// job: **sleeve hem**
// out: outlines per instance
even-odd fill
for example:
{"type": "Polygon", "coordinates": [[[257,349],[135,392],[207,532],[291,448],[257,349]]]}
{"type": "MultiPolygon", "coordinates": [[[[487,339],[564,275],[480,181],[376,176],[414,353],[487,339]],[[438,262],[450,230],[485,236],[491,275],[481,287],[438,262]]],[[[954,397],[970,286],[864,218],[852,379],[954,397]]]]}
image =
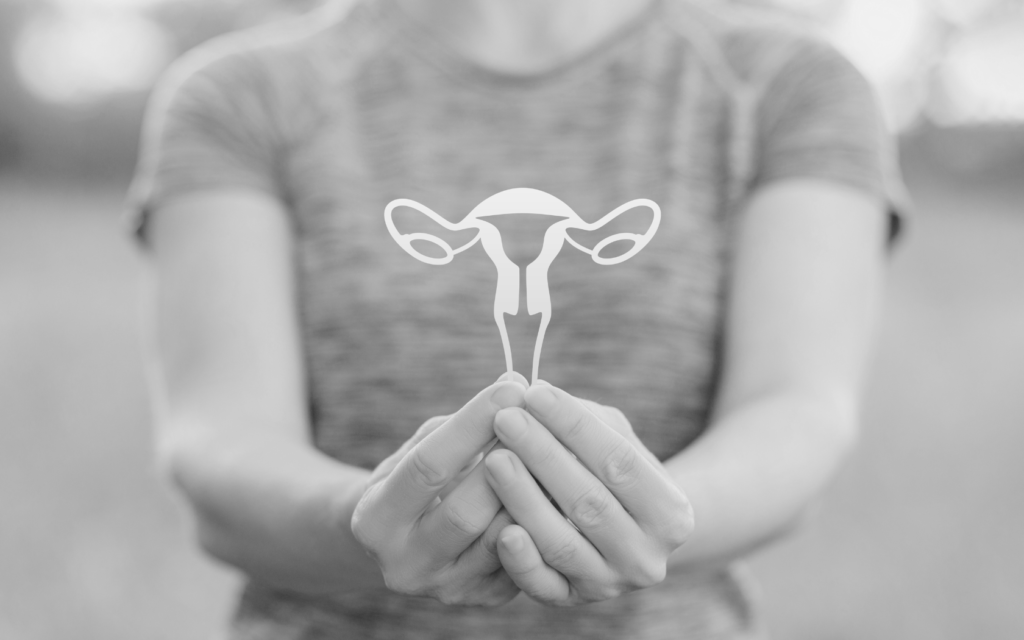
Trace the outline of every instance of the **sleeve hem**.
{"type": "Polygon", "coordinates": [[[871,185],[839,175],[806,173],[792,174],[779,173],[756,180],[751,189],[788,180],[814,180],[829,182],[849,188],[879,200],[885,207],[888,218],[887,246],[890,250],[899,243],[907,232],[909,222],[914,216],[914,207],[908,192],[901,182],[886,184],[880,189],[875,185],[871,185]]]}
{"type": "Polygon", "coordinates": [[[145,249],[149,249],[150,241],[147,232],[151,218],[158,210],[167,204],[187,195],[228,190],[251,190],[281,201],[281,195],[278,190],[260,181],[248,181],[240,179],[237,180],[178,187],[173,189],[165,189],[158,193],[148,195],[143,189],[134,186],[130,188],[125,199],[121,216],[121,224],[126,233],[130,235],[138,246],[145,249]]]}

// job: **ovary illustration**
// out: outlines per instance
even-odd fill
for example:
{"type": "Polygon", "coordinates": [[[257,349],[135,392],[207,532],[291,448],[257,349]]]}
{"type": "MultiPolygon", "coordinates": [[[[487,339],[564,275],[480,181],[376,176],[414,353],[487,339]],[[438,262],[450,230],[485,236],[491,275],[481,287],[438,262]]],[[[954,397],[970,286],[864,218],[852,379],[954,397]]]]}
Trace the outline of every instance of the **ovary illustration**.
{"type": "Polygon", "coordinates": [[[517,315],[519,310],[520,290],[520,269],[505,253],[498,228],[483,218],[514,214],[535,214],[560,218],[546,229],[540,253],[526,268],[526,294],[528,315],[541,314],[541,321],[533,352],[532,381],[538,380],[540,355],[552,308],[548,280],[548,270],[566,242],[588,255],[599,265],[616,265],[632,257],[647,245],[659,227],[662,212],[657,204],[649,199],[638,199],[627,202],[592,223],[585,222],[563,201],[543,191],[529,188],[513,188],[490,196],[475,207],[461,222],[452,223],[424,205],[409,199],[395,199],[386,206],[384,214],[386,226],[398,245],[417,260],[430,265],[445,265],[452,261],[455,255],[470,248],[479,241],[497,269],[497,285],[494,304],[494,318],[501,337],[509,380],[513,370],[512,354],[504,314],[517,315]],[[590,250],[569,237],[568,230],[596,231],[622,214],[638,207],[647,207],[654,215],[646,233],[616,233],[603,238],[590,250]],[[446,229],[454,232],[476,229],[477,233],[472,239],[455,249],[442,239],[427,233],[399,233],[393,220],[393,212],[400,207],[407,207],[418,211],[446,229]],[[601,251],[610,245],[627,239],[633,243],[627,252],[608,258],[601,256],[601,251]],[[415,240],[435,244],[445,254],[441,257],[432,257],[422,253],[411,245],[415,240]]]}

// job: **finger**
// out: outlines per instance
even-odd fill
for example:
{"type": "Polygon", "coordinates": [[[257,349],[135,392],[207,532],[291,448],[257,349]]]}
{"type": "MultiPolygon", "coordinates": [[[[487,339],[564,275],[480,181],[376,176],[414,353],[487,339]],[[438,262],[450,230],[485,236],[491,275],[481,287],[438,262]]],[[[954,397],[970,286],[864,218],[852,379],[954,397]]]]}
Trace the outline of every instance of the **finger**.
{"type": "Polygon", "coordinates": [[[623,436],[636,447],[641,454],[655,465],[656,469],[663,470],[660,462],[639,439],[622,412],[616,408],[603,405],[586,399],[578,398],[581,404],[604,423],[623,436]]]}
{"type": "Polygon", "coordinates": [[[506,602],[514,598],[520,591],[501,565],[497,549],[497,541],[501,531],[514,522],[506,510],[501,509],[490,522],[486,530],[458,558],[448,570],[445,581],[454,585],[476,585],[469,597],[462,600],[461,604],[493,606],[506,602]]]}
{"type": "Polygon", "coordinates": [[[572,594],[571,585],[565,577],[546,564],[529,534],[522,527],[514,525],[508,527],[502,532],[498,546],[498,552],[503,567],[517,587],[534,599],[548,604],[567,604],[572,594]]]}
{"type": "Polygon", "coordinates": [[[438,505],[426,512],[417,525],[417,530],[422,533],[425,544],[438,556],[456,558],[484,533],[503,505],[486,479],[483,467],[478,466],[441,501],[438,505]]]}
{"type": "Polygon", "coordinates": [[[555,500],[563,513],[612,565],[629,559],[635,547],[644,542],[644,532],[608,489],[542,425],[530,414],[520,408],[509,408],[498,412],[495,421],[495,429],[501,441],[516,454],[530,472],[555,500]]]}
{"type": "Polygon", "coordinates": [[[420,441],[448,420],[451,416],[436,416],[429,419],[420,426],[410,439],[406,440],[399,449],[390,455],[376,467],[370,477],[369,484],[374,484],[390,474],[405,455],[420,441]]]}
{"type": "MultiPolygon", "coordinates": [[[[451,604],[457,604],[463,606],[475,606],[496,607],[507,603],[515,598],[521,591],[505,570],[499,566],[499,569],[490,574],[476,580],[475,584],[468,590],[460,585],[458,599],[452,599],[451,604]]],[[[440,601],[445,602],[443,596],[440,601]]]]}
{"type": "MultiPolygon", "coordinates": [[[[392,472],[402,458],[418,443],[450,419],[452,415],[435,416],[426,420],[406,442],[396,451],[375,468],[370,480],[370,484],[375,483],[392,472]]],[[[484,452],[479,453],[468,463],[462,468],[466,473],[482,459],[484,452]]],[[[517,372],[513,372],[513,380],[526,387],[529,383],[526,378],[517,372]]],[[[507,374],[500,376],[496,384],[507,380],[507,374]]],[[[460,478],[456,477],[455,482],[460,478]]]]}
{"type": "Polygon", "coordinates": [[[479,581],[479,588],[473,591],[480,596],[472,598],[464,604],[477,604],[492,605],[501,604],[514,598],[521,591],[502,566],[497,550],[498,538],[502,531],[514,522],[506,510],[501,509],[491,521],[484,533],[473,542],[459,557],[450,570],[449,576],[451,584],[469,584],[479,581]]]}
{"type": "Polygon", "coordinates": [[[571,579],[598,580],[609,576],[609,569],[605,561],[591,543],[582,536],[558,511],[547,499],[527,469],[513,451],[501,450],[490,453],[484,460],[488,479],[505,508],[516,522],[529,533],[546,564],[571,579]]]}
{"type": "Polygon", "coordinates": [[[401,526],[415,521],[466,464],[493,439],[493,417],[500,409],[511,406],[522,406],[524,387],[516,382],[499,382],[483,390],[449,419],[419,442],[398,463],[395,469],[381,484],[379,491],[380,522],[385,526],[401,526]]]}
{"type": "Polygon", "coordinates": [[[621,504],[645,528],[665,533],[670,538],[685,538],[692,526],[692,514],[689,503],[680,489],[633,445],[626,438],[599,419],[578,400],[564,391],[549,385],[531,387],[526,394],[527,410],[579,459],[615,496],[621,504]]]}
{"type": "MultiPolygon", "coordinates": [[[[529,387],[530,383],[525,376],[517,372],[513,371],[511,375],[512,375],[512,381],[517,382],[525,387],[529,387]]],[[[498,378],[498,382],[509,381],[508,374],[504,374],[498,378]]]]}
{"type": "Polygon", "coordinates": [[[496,446],[501,446],[500,442],[495,437],[482,451],[475,455],[445,487],[438,495],[438,500],[444,500],[458,485],[462,483],[479,464],[483,460],[484,456],[496,446]]]}
{"type": "Polygon", "coordinates": [[[507,526],[514,524],[514,521],[506,509],[501,508],[481,535],[459,556],[454,565],[455,575],[460,576],[489,573],[502,569],[497,547],[499,536],[507,526]]]}
{"type": "MultiPolygon", "coordinates": [[[[497,440],[493,439],[482,451],[478,452],[446,486],[437,496],[442,500],[448,496],[451,492],[482,460],[485,454],[498,444],[497,440]]],[[[424,434],[419,433],[427,426],[439,418],[433,418],[422,426],[413,439],[417,442],[427,435],[444,421],[452,416],[445,416],[443,420],[432,424],[432,428],[424,434]]],[[[513,372],[513,381],[518,382],[525,387],[529,384],[525,377],[516,372],[513,372]]],[[[508,380],[508,374],[503,374],[496,382],[496,384],[508,380]]]]}
{"type": "Polygon", "coordinates": [[[417,444],[450,419],[451,415],[436,416],[429,419],[420,426],[409,441],[413,445],[417,444]]]}

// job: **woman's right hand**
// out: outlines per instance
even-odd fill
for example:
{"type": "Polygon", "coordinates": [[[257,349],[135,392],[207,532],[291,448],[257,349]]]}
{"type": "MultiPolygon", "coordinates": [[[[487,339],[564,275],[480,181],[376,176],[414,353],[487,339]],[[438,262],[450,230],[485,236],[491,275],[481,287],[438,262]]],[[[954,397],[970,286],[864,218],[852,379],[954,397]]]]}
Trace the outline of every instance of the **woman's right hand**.
{"type": "Polygon", "coordinates": [[[483,390],[453,416],[428,420],[408,442],[375,469],[352,517],[352,534],[379,563],[387,588],[400,593],[432,597],[447,604],[494,606],[510,601],[520,591],[502,567],[495,547],[501,530],[513,523],[484,476],[484,466],[475,464],[495,440],[493,425],[495,414],[503,408],[524,406],[525,380],[519,376],[515,382],[500,381],[483,390]]]}

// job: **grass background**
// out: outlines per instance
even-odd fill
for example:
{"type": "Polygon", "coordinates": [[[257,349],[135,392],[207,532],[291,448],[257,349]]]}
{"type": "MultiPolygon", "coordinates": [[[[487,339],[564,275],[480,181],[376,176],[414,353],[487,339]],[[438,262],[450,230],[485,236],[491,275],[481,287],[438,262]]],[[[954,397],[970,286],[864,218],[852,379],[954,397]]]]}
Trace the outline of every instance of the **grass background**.
{"type": "MultiPolygon", "coordinates": [[[[893,259],[891,284],[868,396],[863,442],[800,532],[754,558],[766,614],[776,637],[803,640],[899,638],[903,640],[1012,639],[1024,637],[1024,469],[1017,459],[1024,450],[1024,195],[1011,178],[990,183],[953,175],[921,161],[906,168],[919,210],[911,232],[893,259]]],[[[151,434],[137,331],[139,259],[119,227],[120,188],[0,179],[0,640],[90,640],[214,638],[226,619],[237,582],[232,572],[203,560],[193,549],[183,509],[156,478],[149,456],[151,434]]]]}

